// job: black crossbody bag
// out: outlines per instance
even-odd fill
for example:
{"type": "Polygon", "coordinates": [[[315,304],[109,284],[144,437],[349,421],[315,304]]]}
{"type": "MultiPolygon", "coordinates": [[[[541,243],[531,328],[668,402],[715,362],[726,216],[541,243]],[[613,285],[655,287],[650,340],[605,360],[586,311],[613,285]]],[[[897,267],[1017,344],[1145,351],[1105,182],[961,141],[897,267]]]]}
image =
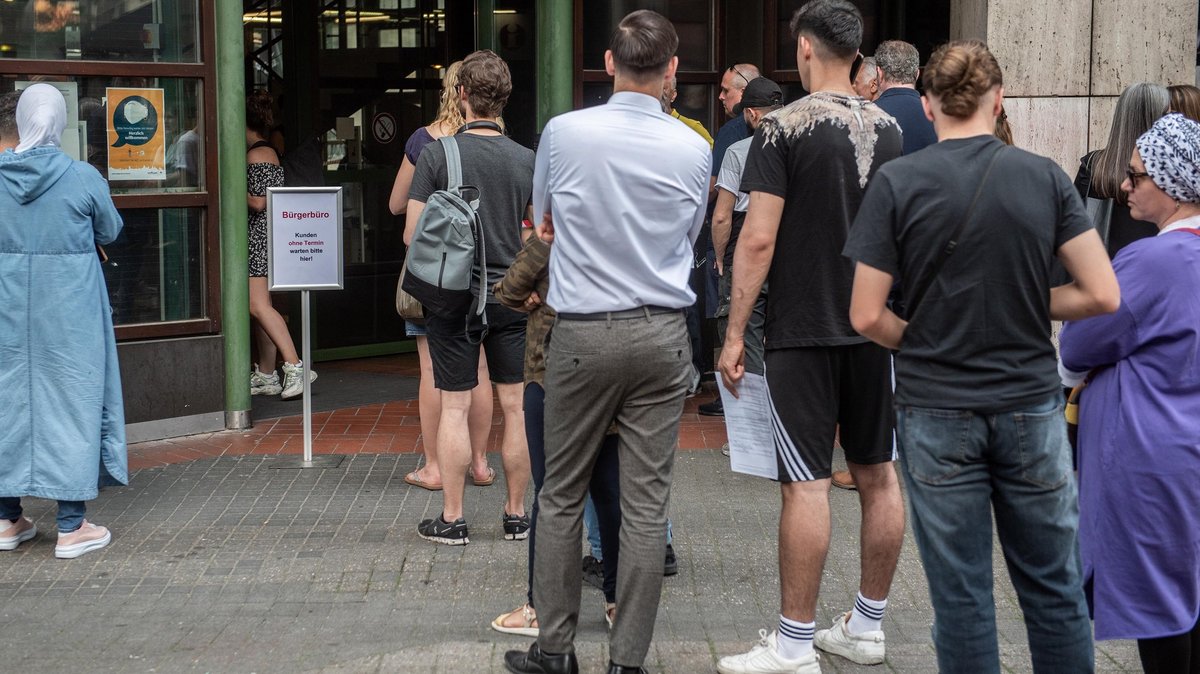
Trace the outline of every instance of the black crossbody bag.
{"type": "Polygon", "coordinates": [[[908,305],[907,318],[910,324],[915,317],[922,299],[931,287],[945,263],[953,253],[966,226],[973,216],[982,193],[992,170],[1001,154],[1008,148],[1004,144],[993,155],[989,162],[972,200],[963,218],[960,219],[938,257],[925,275],[924,279],[908,305]]]}

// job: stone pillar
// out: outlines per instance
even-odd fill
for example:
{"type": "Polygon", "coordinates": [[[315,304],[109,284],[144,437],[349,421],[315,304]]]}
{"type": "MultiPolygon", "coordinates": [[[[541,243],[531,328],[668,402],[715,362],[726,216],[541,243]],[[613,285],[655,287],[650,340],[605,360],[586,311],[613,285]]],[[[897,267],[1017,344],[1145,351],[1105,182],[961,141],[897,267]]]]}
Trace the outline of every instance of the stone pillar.
{"type": "Polygon", "coordinates": [[[1137,21],[1129,21],[1129,8],[1115,0],[1069,0],[1049,3],[1044,0],[953,0],[951,20],[951,39],[982,39],[988,43],[1005,73],[1006,108],[1017,145],[1053,159],[1073,177],[1082,154],[1105,145],[1116,98],[1126,86],[1143,80],[1167,84],[1192,83],[1198,6],[1195,0],[1162,0],[1137,6],[1137,21]]]}

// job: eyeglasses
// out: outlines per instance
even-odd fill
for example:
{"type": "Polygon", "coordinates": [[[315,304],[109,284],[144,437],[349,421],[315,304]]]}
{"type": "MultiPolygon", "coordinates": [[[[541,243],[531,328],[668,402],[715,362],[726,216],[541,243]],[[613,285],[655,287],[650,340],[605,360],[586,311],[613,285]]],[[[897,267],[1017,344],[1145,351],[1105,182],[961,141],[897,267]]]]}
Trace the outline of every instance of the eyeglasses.
{"type": "Polygon", "coordinates": [[[1133,189],[1137,189],[1139,179],[1145,177],[1149,177],[1150,174],[1146,172],[1139,172],[1135,171],[1128,167],[1125,172],[1127,177],[1129,180],[1133,189]]]}
{"type": "Polygon", "coordinates": [[[741,77],[746,84],[750,84],[750,79],[739,70],[736,65],[732,65],[727,68],[727,71],[731,71],[741,77]]]}

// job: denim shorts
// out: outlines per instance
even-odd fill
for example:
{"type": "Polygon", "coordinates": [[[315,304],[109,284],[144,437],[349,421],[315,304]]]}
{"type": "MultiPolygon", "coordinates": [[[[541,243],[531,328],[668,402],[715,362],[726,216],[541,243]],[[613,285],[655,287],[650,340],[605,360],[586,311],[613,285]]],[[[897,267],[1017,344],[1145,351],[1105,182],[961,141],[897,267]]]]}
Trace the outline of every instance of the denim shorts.
{"type": "Polygon", "coordinates": [[[418,323],[407,320],[405,320],[405,332],[406,336],[410,337],[427,336],[427,331],[424,323],[418,323]]]}

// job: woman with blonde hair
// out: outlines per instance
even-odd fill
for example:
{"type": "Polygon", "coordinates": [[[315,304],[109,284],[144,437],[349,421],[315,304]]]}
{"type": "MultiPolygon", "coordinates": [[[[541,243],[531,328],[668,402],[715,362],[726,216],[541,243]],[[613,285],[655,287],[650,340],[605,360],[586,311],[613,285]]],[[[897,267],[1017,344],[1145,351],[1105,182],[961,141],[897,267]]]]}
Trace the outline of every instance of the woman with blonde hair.
{"type": "MultiPolygon", "coordinates": [[[[406,213],[410,188],[418,158],[426,146],[441,137],[455,134],[465,123],[462,111],[458,75],[462,62],[457,60],[445,69],[437,116],[431,123],[414,131],[406,141],[404,158],[398,171],[389,200],[389,209],[394,216],[406,213]]],[[[405,320],[405,335],[416,338],[420,367],[420,378],[418,398],[424,465],[408,473],[404,479],[406,483],[433,491],[442,490],[440,469],[437,458],[436,441],[441,411],[440,394],[434,385],[433,372],[424,323],[405,320]]],[[[472,454],[471,479],[476,486],[488,486],[494,481],[495,473],[487,464],[486,449],[492,423],[493,407],[492,393],[485,359],[481,355],[478,375],[479,385],[474,389],[469,420],[472,454]]]]}

